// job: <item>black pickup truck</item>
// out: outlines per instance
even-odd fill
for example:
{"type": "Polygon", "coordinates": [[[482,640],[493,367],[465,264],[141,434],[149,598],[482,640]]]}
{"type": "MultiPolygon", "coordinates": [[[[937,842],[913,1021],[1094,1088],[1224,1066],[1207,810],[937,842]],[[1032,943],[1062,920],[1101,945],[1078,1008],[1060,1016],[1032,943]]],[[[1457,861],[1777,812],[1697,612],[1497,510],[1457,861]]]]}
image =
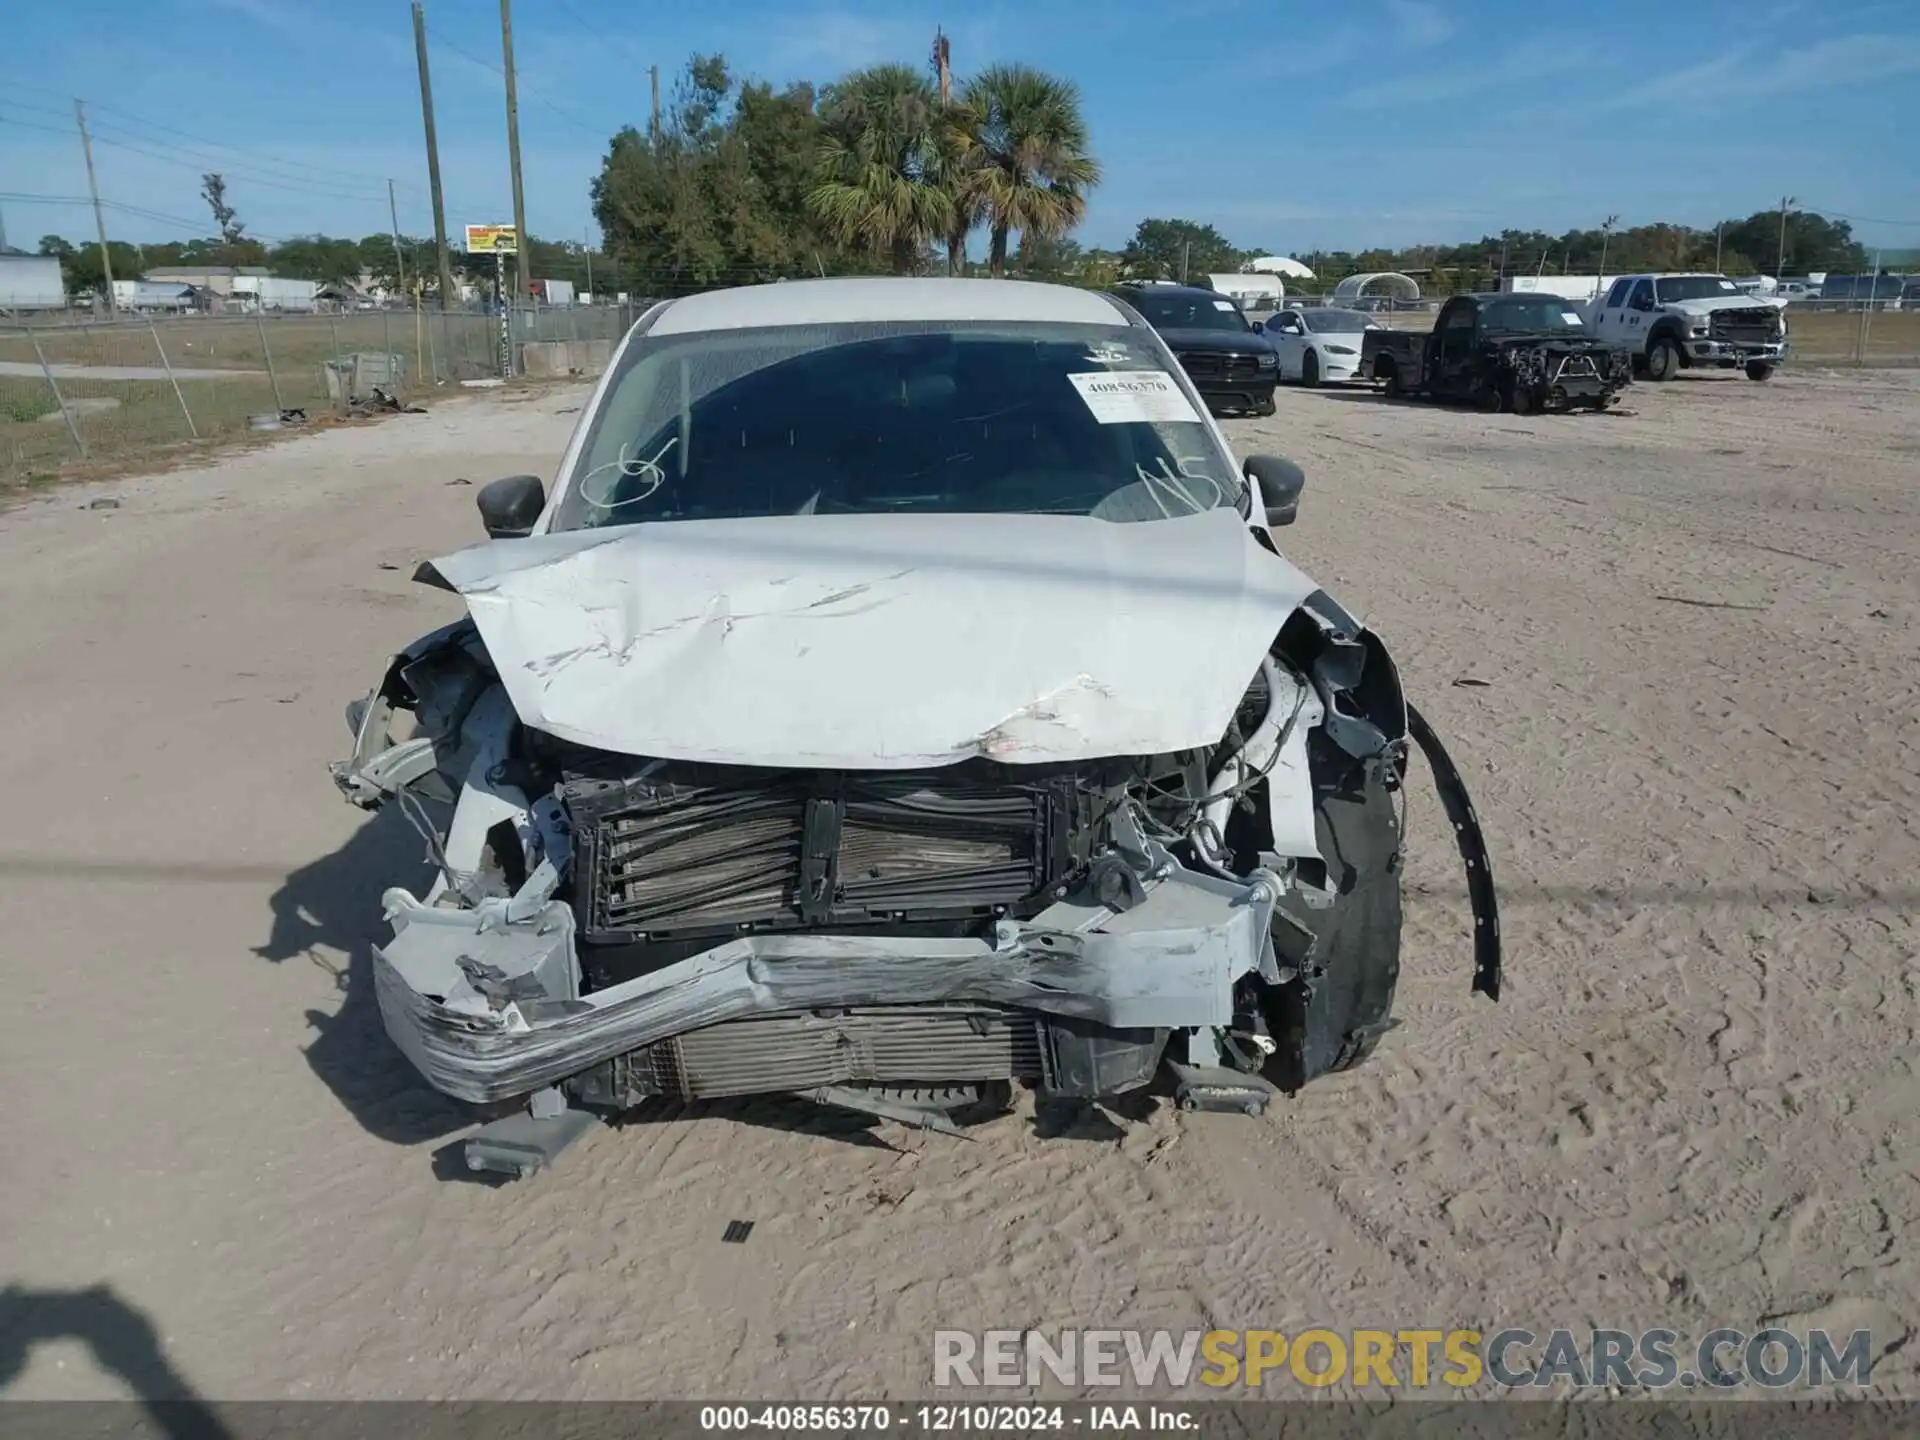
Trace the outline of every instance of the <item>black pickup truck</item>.
{"type": "Polygon", "coordinates": [[[1382,383],[1388,394],[1467,400],[1489,409],[1523,414],[1581,406],[1604,410],[1631,380],[1630,352],[1592,337],[1574,306],[1557,296],[1501,293],[1456,295],[1444,303],[1430,334],[1392,330],[1367,331],[1364,337],[1357,378],[1382,383]]]}
{"type": "Polygon", "coordinates": [[[1238,303],[1209,289],[1161,283],[1122,284],[1109,292],[1135,309],[1164,341],[1212,412],[1274,415],[1278,357],[1263,330],[1250,324],[1238,303]]]}

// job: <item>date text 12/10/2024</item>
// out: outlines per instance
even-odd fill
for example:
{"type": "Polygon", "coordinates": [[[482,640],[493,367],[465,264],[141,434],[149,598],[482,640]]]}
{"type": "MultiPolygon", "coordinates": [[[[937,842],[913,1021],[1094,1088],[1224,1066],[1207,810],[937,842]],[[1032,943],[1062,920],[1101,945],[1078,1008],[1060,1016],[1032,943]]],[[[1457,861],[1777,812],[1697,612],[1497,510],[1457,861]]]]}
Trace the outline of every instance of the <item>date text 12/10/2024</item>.
{"type": "Polygon", "coordinates": [[[923,1434],[1001,1432],[1024,1434],[1049,1430],[1195,1432],[1201,1427],[1198,1414],[1177,1406],[1134,1404],[1021,1405],[941,1403],[900,1407],[872,1404],[778,1404],[701,1406],[698,1425],[702,1432],[735,1433],[861,1432],[923,1434]]]}

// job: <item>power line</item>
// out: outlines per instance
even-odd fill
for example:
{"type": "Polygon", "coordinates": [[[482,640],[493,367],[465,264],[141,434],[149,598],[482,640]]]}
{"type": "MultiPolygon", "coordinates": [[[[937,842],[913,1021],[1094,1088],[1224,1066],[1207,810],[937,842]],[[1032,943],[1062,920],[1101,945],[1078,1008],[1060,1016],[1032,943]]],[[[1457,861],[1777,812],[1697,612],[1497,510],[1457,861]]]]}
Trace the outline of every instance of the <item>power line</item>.
{"type": "Polygon", "coordinates": [[[1882,225],[1900,228],[1920,228],[1920,219],[1909,219],[1903,220],[1861,216],[1835,210],[1809,202],[1799,207],[1805,212],[1816,213],[1824,217],[1858,223],[1882,225]]]}
{"type": "MultiPolygon", "coordinates": [[[[252,173],[240,167],[223,167],[230,173],[252,185],[306,195],[376,204],[385,197],[368,192],[353,192],[332,189],[309,182],[300,182],[252,173]]],[[[96,143],[137,154],[199,174],[205,170],[207,162],[183,158],[124,140],[95,135],[96,143]]]]}
{"type": "MultiPolygon", "coordinates": [[[[227,151],[244,156],[253,155],[275,168],[329,174],[341,179],[377,184],[380,178],[361,172],[354,172],[314,162],[299,160],[185,131],[134,113],[116,105],[93,103],[93,111],[122,116],[149,131],[180,138],[217,151],[227,151]]],[[[45,114],[65,115],[65,111],[33,105],[24,101],[15,100],[8,102],[17,107],[45,114]]],[[[17,84],[10,87],[48,95],[58,94],[44,87],[17,84]]],[[[110,128],[127,131],[128,127],[115,123],[110,128]]]]}
{"type": "MultiPolygon", "coordinates": [[[[314,184],[258,175],[237,167],[222,167],[250,185],[328,199],[345,200],[367,205],[378,205],[383,198],[370,192],[348,192],[314,184]]],[[[206,162],[185,159],[123,140],[95,133],[93,139],[95,144],[127,151],[198,174],[206,173],[206,162]]],[[[0,123],[69,138],[71,131],[63,127],[50,126],[0,115],[0,123]]]]}
{"type": "MultiPolygon", "coordinates": [[[[594,125],[556,104],[538,92],[528,88],[521,82],[520,87],[527,95],[580,129],[603,139],[609,133],[604,126],[594,125]]],[[[434,42],[439,46],[459,56],[470,63],[478,65],[504,80],[505,72],[500,66],[487,61],[465,50],[440,36],[434,42]]]]}

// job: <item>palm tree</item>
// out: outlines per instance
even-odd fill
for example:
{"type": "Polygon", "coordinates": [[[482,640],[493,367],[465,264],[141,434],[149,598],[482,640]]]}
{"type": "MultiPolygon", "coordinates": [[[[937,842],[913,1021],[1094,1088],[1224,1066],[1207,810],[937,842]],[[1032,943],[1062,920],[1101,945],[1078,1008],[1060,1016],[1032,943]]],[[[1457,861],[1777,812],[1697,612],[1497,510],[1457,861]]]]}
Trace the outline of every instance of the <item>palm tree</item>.
{"type": "Polygon", "coordinates": [[[987,218],[985,197],[981,185],[981,168],[984,155],[977,131],[976,116],[965,104],[955,103],[945,106],[936,154],[938,180],[953,206],[946,234],[948,275],[959,276],[965,272],[967,239],[973,230],[987,218]]]}
{"type": "Polygon", "coordinates": [[[1021,64],[992,65],[968,82],[961,102],[980,152],[973,185],[991,235],[990,266],[993,276],[1004,276],[1010,231],[1060,238],[1084,216],[1087,192],[1100,180],[1100,166],[1088,152],[1089,139],[1077,86],[1021,64]]]}
{"type": "Polygon", "coordinates": [[[818,158],[818,182],[806,197],[810,209],[840,242],[888,260],[896,274],[916,270],[929,243],[948,240],[954,219],[954,200],[944,180],[942,153],[945,133],[938,96],[929,80],[909,66],[879,65],[849,74],[826,93],[821,108],[823,132],[818,158]]]}

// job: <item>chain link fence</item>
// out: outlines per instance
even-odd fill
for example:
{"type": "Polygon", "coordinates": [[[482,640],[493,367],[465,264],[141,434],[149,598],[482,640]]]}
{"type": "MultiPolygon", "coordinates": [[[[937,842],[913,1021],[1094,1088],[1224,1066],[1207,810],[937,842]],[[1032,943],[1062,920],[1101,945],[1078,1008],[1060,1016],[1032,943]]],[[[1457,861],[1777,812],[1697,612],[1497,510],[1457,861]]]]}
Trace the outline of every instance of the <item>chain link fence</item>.
{"type": "Polygon", "coordinates": [[[637,312],[630,306],[515,311],[504,323],[498,314],[392,309],[309,315],[170,315],[104,320],[69,313],[0,325],[0,483],[17,484],[79,460],[115,460],[238,435],[278,423],[295,411],[313,421],[370,398],[375,386],[404,403],[421,399],[440,387],[504,374],[505,345],[545,339],[619,339],[637,312]]]}

